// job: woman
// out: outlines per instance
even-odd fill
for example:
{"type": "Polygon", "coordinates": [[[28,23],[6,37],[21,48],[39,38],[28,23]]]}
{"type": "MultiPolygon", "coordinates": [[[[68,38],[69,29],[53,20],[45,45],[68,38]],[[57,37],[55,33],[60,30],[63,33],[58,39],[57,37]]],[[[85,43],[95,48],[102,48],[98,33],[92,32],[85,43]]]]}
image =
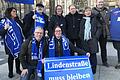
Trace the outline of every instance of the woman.
{"type": "Polygon", "coordinates": [[[1,20],[0,31],[0,35],[4,37],[5,49],[6,54],[8,54],[8,68],[9,72],[8,77],[11,78],[13,77],[13,61],[15,58],[16,68],[16,73],[21,74],[20,66],[20,62],[18,56],[19,58],[19,53],[21,45],[23,41],[23,37],[22,30],[20,25],[22,25],[22,24],[18,18],[17,15],[17,10],[13,7],[9,8],[7,8],[5,12],[5,16],[4,19],[1,20]]]}
{"type": "Polygon", "coordinates": [[[63,9],[61,5],[57,5],[55,8],[55,15],[54,15],[50,18],[50,22],[48,27],[50,38],[52,36],[53,30],[55,26],[55,25],[59,25],[63,31],[64,35],[65,34],[66,26],[66,22],[64,16],[62,15],[63,13],[63,9]]]}
{"type": "Polygon", "coordinates": [[[89,7],[85,7],[84,14],[84,16],[82,20],[81,19],[80,28],[79,35],[81,39],[81,45],[82,49],[91,53],[90,60],[92,68],[93,74],[95,74],[96,73],[97,61],[96,53],[98,52],[98,45],[97,40],[99,37],[100,32],[100,28],[99,25],[96,25],[97,23],[96,17],[93,15],[92,14],[91,8],[89,7]]]}
{"type": "Polygon", "coordinates": [[[70,52],[73,51],[71,52],[76,52],[80,55],[83,54],[84,55],[86,53],[86,55],[91,56],[89,55],[91,54],[87,53],[83,50],[79,49],[72,44],[63,34],[62,36],[62,28],[61,30],[60,26],[56,26],[54,30],[54,37],[53,35],[49,43],[49,49],[48,54],[49,52],[48,56],[51,57],[55,57],[68,56],[72,56],[75,54],[70,52]]]}

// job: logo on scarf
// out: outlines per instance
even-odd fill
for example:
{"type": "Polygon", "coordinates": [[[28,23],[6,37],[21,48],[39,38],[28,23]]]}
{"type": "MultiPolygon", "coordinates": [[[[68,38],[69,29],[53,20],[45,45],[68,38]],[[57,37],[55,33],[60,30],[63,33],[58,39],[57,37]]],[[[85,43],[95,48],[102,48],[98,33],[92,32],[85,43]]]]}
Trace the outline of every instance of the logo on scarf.
{"type": "Polygon", "coordinates": [[[16,36],[13,30],[12,26],[10,26],[8,30],[8,34],[13,42],[14,44],[14,50],[18,49],[19,47],[19,43],[17,39],[16,40],[16,36]]]}
{"type": "Polygon", "coordinates": [[[43,23],[44,24],[45,23],[43,18],[39,17],[41,16],[36,16],[36,22],[43,23]]]}

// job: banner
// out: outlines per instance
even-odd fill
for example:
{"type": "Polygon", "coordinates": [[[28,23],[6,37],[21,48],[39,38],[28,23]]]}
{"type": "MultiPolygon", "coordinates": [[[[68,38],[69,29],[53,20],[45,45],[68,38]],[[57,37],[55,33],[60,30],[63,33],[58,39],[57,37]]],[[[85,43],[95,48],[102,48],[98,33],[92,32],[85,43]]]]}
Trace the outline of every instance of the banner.
{"type": "Polygon", "coordinates": [[[11,2],[17,3],[30,4],[34,4],[34,0],[6,0],[4,1],[11,2]]]}
{"type": "Polygon", "coordinates": [[[93,76],[90,63],[89,58],[86,56],[69,56],[71,57],[66,57],[50,58],[46,58],[45,61],[44,65],[44,69],[45,75],[44,73],[45,79],[46,80],[93,80],[93,76]]]}

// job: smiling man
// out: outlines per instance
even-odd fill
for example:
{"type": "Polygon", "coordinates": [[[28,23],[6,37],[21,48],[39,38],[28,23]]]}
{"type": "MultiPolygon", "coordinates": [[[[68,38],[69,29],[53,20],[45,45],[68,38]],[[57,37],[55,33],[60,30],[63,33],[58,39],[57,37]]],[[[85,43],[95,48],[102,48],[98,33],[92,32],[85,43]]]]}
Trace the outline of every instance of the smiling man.
{"type": "Polygon", "coordinates": [[[20,57],[20,61],[22,65],[23,69],[21,75],[21,80],[30,80],[31,75],[33,74],[34,76],[34,80],[42,80],[43,76],[42,75],[43,71],[42,73],[42,61],[44,57],[46,52],[45,47],[46,49],[46,43],[48,42],[44,42],[47,40],[43,39],[43,36],[44,32],[43,28],[39,27],[36,27],[34,32],[34,36],[33,34],[32,38],[26,40],[22,45],[20,57]]]}
{"type": "Polygon", "coordinates": [[[97,17],[98,22],[101,24],[101,28],[102,28],[100,36],[98,40],[100,45],[101,53],[101,55],[103,66],[109,67],[108,63],[107,62],[107,51],[106,47],[107,41],[107,37],[109,37],[110,36],[109,31],[109,17],[108,13],[109,13],[107,8],[105,7],[105,3],[104,2],[106,1],[102,0],[97,0],[96,5],[97,6],[92,9],[94,11],[92,11],[97,17]]]}

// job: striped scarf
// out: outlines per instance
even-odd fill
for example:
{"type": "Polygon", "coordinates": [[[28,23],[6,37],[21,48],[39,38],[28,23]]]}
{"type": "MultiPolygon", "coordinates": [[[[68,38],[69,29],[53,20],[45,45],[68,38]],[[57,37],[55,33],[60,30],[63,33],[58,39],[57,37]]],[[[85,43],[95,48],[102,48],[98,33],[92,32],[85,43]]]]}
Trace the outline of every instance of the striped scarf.
{"type": "Polygon", "coordinates": [[[42,64],[42,59],[43,45],[43,41],[41,39],[39,46],[39,50],[38,47],[36,45],[36,40],[33,36],[32,41],[32,53],[31,54],[32,60],[38,60],[37,68],[37,72],[38,76],[40,76],[41,78],[42,74],[41,76],[42,64]]]}
{"type": "MultiPolygon", "coordinates": [[[[64,38],[66,37],[62,35],[62,42],[63,52],[63,56],[70,56],[69,42],[67,38],[64,38]]],[[[55,50],[55,46],[54,35],[49,43],[49,57],[55,57],[55,53],[56,55],[55,50]]]]}
{"type": "Polygon", "coordinates": [[[23,40],[24,36],[23,38],[22,30],[20,26],[15,20],[6,18],[2,20],[1,19],[0,25],[0,29],[4,28],[5,24],[5,23],[10,25],[9,26],[9,27],[7,31],[7,34],[5,34],[5,43],[8,48],[15,59],[16,57],[17,59],[19,52],[20,54],[20,51],[23,40]]]}

